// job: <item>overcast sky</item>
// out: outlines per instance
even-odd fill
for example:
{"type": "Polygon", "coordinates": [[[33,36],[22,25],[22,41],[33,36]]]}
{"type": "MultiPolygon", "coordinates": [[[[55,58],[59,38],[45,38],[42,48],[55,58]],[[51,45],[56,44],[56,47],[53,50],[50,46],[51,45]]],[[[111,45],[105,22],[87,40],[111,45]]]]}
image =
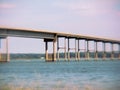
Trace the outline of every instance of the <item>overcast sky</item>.
{"type": "MultiPolygon", "coordinates": [[[[80,34],[85,35],[103,37],[110,38],[120,40],[120,0],[0,0],[0,26],[4,27],[21,28],[22,28],[43,29],[49,31],[63,32],[70,33],[80,34]]],[[[28,39],[16,38],[8,38],[11,40],[9,41],[10,47],[10,52],[41,52],[40,48],[45,46],[44,45],[43,40],[28,39]]]]}

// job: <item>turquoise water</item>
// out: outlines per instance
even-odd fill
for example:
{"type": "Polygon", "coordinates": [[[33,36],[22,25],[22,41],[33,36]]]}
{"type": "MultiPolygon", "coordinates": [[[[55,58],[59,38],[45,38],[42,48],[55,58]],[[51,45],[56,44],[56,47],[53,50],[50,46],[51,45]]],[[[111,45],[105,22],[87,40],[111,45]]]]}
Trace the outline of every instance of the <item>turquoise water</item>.
{"type": "Polygon", "coordinates": [[[0,90],[120,90],[120,61],[118,60],[113,60],[101,61],[103,60],[97,61],[73,61],[67,62],[63,61],[57,62],[48,62],[37,60],[11,60],[10,62],[6,63],[0,63],[0,90]]]}

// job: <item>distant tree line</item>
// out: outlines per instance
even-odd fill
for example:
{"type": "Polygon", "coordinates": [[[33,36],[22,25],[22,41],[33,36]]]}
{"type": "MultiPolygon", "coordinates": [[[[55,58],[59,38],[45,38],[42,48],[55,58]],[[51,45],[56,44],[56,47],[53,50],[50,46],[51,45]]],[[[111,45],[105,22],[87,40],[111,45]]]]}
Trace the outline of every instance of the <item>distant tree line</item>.
{"type": "MultiPolygon", "coordinates": [[[[81,58],[85,58],[86,54],[86,52],[80,52],[80,56],[81,58]]],[[[95,52],[89,52],[89,56],[92,58],[96,57],[95,56],[95,52]]],[[[101,58],[103,57],[103,52],[98,52],[98,57],[101,58]]],[[[111,57],[111,52],[106,52],[106,57],[109,58],[111,57]]],[[[75,57],[75,53],[73,52],[71,52],[70,55],[71,58],[74,58],[75,57]]],[[[60,53],[59,56],[60,58],[64,58],[65,57],[64,53],[60,53]]],[[[119,56],[119,54],[118,53],[114,53],[114,56],[115,58],[119,56]]]]}
{"type": "MultiPolygon", "coordinates": [[[[14,54],[10,54],[10,59],[44,59],[45,58],[45,54],[41,54],[27,53],[29,54],[21,53],[18,53],[14,54]]],[[[80,56],[81,58],[85,58],[86,53],[84,52],[80,52],[80,56]]],[[[95,52],[90,52],[89,54],[91,58],[94,58],[95,56],[95,52]]],[[[101,58],[103,57],[103,52],[98,52],[98,57],[101,58]]],[[[59,57],[62,58],[66,57],[65,56],[65,54],[63,53],[59,53],[59,57]]],[[[71,52],[70,55],[71,58],[75,58],[75,53],[73,52],[71,52]]],[[[111,52],[107,52],[106,55],[107,58],[110,58],[111,56],[111,52]]],[[[119,54],[118,53],[114,53],[114,56],[115,58],[119,56],[119,54]]]]}
{"type": "Polygon", "coordinates": [[[40,54],[28,53],[29,54],[22,53],[18,53],[16,54],[10,54],[10,59],[42,59],[40,58],[45,57],[45,54],[40,54]]]}

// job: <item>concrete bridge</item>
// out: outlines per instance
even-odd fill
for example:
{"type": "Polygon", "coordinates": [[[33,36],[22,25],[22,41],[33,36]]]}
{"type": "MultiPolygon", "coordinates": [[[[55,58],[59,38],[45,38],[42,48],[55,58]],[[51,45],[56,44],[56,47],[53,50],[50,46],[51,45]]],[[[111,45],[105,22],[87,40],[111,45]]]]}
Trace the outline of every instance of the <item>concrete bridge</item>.
{"type": "MultiPolygon", "coordinates": [[[[0,52],[0,61],[7,61],[11,60],[9,59],[10,55],[9,57],[8,38],[6,37],[12,37],[10,36],[19,37],[32,38],[36,38],[43,39],[45,43],[45,60],[48,61],[55,61],[60,59],[59,52],[59,50],[63,50],[64,52],[64,60],[68,60],[68,61],[72,58],[70,52],[70,50],[73,50],[74,52],[74,59],[76,60],[80,60],[81,58],[81,50],[84,50],[85,55],[85,59],[89,60],[90,56],[90,51],[91,51],[89,47],[90,47],[89,41],[90,43],[90,41],[94,42],[94,49],[93,51],[94,55],[94,59],[96,60],[101,57],[99,57],[98,52],[98,45],[100,41],[102,44],[102,49],[103,47],[102,53],[102,59],[106,60],[104,59],[108,58],[106,56],[107,51],[106,50],[106,43],[109,43],[111,45],[111,49],[110,58],[112,59],[116,59],[114,58],[120,59],[120,42],[119,40],[115,40],[103,38],[87,36],[72,34],[65,33],[53,32],[46,31],[40,30],[25,29],[11,28],[0,27],[0,40],[4,40],[4,48],[5,48],[4,52],[0,52]],[[48,53],[48,48],[51,47],[47,44],[50,42],[54,43],[53,44],[53,53],[51,54],[48,53]],[[85,44],[84,43],[85,47],[86,48],[82,49],[80,47],[80,41],[83,40],[84,40],[85,44]],[[116,44],[118,46],[117,55],[115,58],[114,44],[116,44]],[[61,48],[60,44],[59,39],[62,38],[65,40],[63,42],[64,44],[61,48]],[[70,47],[70,40],[73,39],[74,41],[74,46],[76,47],[70,47]]],[[[0,50],[2,47],[2,43],[0,43],[0,50]]]]}

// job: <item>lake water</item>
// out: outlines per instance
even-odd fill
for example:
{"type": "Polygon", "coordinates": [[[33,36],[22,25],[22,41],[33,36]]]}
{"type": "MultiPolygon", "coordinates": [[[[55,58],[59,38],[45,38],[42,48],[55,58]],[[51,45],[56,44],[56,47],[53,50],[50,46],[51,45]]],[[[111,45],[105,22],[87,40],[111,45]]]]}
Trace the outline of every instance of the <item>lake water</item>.
{"type": "Polygon", "coordinates": [[[101,61],[103,60],[96,61],[90,60],[92,61],[83,61],[85,60],[79,61],[73,61],[67,62],[63,61],[57,62],[48,62],[37,60],[11,60],[10,62],[6,63],[0,63],[0,90],[120,90],[120,60],[111,60],[101,61]]]}

